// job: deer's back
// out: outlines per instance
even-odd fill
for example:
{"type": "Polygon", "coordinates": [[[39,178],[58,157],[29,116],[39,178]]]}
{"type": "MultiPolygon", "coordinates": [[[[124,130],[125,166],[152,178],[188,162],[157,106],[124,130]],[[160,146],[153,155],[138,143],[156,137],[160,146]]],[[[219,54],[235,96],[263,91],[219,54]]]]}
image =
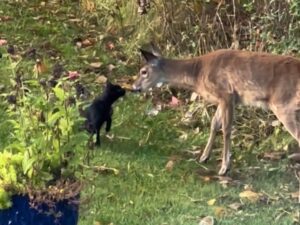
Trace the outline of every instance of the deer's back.
{"type": "Polygon", "coordinates": [[[207,98],[215,97],[217,99],[229,93],[234,93],[239,101],[249,105],[266,106],[272,101],[288,101],[295,93],[300,95],[300,60],[290,56],[285,56],[262,53],[234,50],[219,50],[201,57],[200,56],[202,67],[200,76],[201,80],[199,87],[199,91],[205,98],[205,95],[212,95],[207,98]]]}

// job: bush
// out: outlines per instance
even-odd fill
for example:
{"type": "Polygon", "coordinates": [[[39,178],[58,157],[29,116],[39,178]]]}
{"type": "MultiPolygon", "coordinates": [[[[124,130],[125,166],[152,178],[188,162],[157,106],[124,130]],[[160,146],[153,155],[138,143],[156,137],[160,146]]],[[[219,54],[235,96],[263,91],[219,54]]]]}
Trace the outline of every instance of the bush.
{"type": "Polygon", "coordinates": [[[58,180],[75,180],[80,179],[82,162],[84,159],[87,134],[80,129],[82,122],[78,108],[80,103],[75,100],[75,89],[72,82],[65,78],[58,79],[58,84],[53,88],[48,86],[47,83],[39,82],[35,78],[23,80],[22,75],[17,75],[12,83],[12,93],[2,95],[3,99],[7,100],[5,104],[6,112],[7,116],[3,123],[9,123],[11,127],[11,131],[7,137],[9,143],[2,147],[0,154],[1,161],[0,164],[0,208],[5,208],[10,206],[9,197],[13,194],[27,192],[29,188],[31,191],[36,189],[44,188],[58,180]]]}

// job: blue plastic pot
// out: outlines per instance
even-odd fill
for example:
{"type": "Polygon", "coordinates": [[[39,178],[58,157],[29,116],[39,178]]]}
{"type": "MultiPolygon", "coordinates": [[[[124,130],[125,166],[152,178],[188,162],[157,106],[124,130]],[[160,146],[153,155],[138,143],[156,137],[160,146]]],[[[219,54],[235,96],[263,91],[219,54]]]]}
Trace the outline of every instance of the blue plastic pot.
{"type": "MultiPolygon", "coordinates": [[[[0,224],[3,225],[77,225],[78,219],[78,201],[63,200],[55,203],[55,207],[50,209],[46,204],[41,204],[38,206],[38,210],[30,207],[29,202],[29,198],[27,195],[23,196],[17,195],[12,197],[13,206],[10,209],[0,210],[0,224]]],[[[79,200],[79,196],[74,199],[71,200],[79,200]]]]}

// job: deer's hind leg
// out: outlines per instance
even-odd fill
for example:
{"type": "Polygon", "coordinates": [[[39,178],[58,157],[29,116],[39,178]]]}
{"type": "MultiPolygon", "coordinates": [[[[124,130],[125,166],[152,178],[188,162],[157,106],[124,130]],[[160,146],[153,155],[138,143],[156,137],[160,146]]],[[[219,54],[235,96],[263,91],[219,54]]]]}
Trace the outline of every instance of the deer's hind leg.
{"type": "Polygon", "coordinates": [[[299,146],[300,144],[300,102],[297,103],[299,104],[290,104],[292,103],[287,104],[283,104],[277,105],[275,104],[271,106],[270,107],[278,119],[284,126],[291,135],[297,140],[299,146]]]}
{"type": "Polygon", "coordinates": [[[205,149],[200,158],[200,162],[206,161],[209,157],[211,152],[213,143],[216,135],[217,130],[221,128],[222,126],[223,136],[224,146],[222,152],[222,164],[220,169],[218,173],[220,175],[225,175],[229,168],[230,164],[230,157],[231,139],[230,141],[233,116],[234,104],[234,99],[232,95],[228,95],[223,97],[223,101],[219,103],[219,105],[211,123],[211,129],[210,134],[207,145],[206,145],[205,149]]]}
{"type": "Polygon", "coordinates": [[[209,136],[208,141],[204,150],[202,154],[198,156],[197,161],[201,162],[205,162],[209,159],[212,149],[215,138],[217,131],[221,128],[222,122],[221,112],[221,108],[219,105],[215,113],[211,122],[210,132],[209,136]]]}
{"type": "Polygon", "coordinates": [[[222,126],[223,136],[224,146],[222,152],[222,162],[221,167],[218,173],[221,176],[226,174],[229,169],[230,165],[230,160],[231,140],[231,134],[233,118],[234,104],[234,100],[233,96],[229,95],[226,99],[225,101],[220,104],[222,112],[222,126]]]}

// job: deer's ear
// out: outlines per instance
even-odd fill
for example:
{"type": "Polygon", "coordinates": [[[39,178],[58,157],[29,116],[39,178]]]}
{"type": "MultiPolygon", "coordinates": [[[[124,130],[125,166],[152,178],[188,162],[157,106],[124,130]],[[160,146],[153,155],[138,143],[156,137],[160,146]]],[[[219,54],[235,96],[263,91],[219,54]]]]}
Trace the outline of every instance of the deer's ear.
{"type": "Polygon", "coordinates": [[[149,62],[153,60],[158,59],[158,57],[152,53],[144,50],[142,49],[140,49],[140,50],[142,57],[147,61],[145,62],[149,62]]]}
{"type": "Polygon", "coordinates": [[[163,56],[161,54],[161,52],[157,46],[152,42],[150,42],[151,52],[158,57],[159,57],[163,56]]]}

